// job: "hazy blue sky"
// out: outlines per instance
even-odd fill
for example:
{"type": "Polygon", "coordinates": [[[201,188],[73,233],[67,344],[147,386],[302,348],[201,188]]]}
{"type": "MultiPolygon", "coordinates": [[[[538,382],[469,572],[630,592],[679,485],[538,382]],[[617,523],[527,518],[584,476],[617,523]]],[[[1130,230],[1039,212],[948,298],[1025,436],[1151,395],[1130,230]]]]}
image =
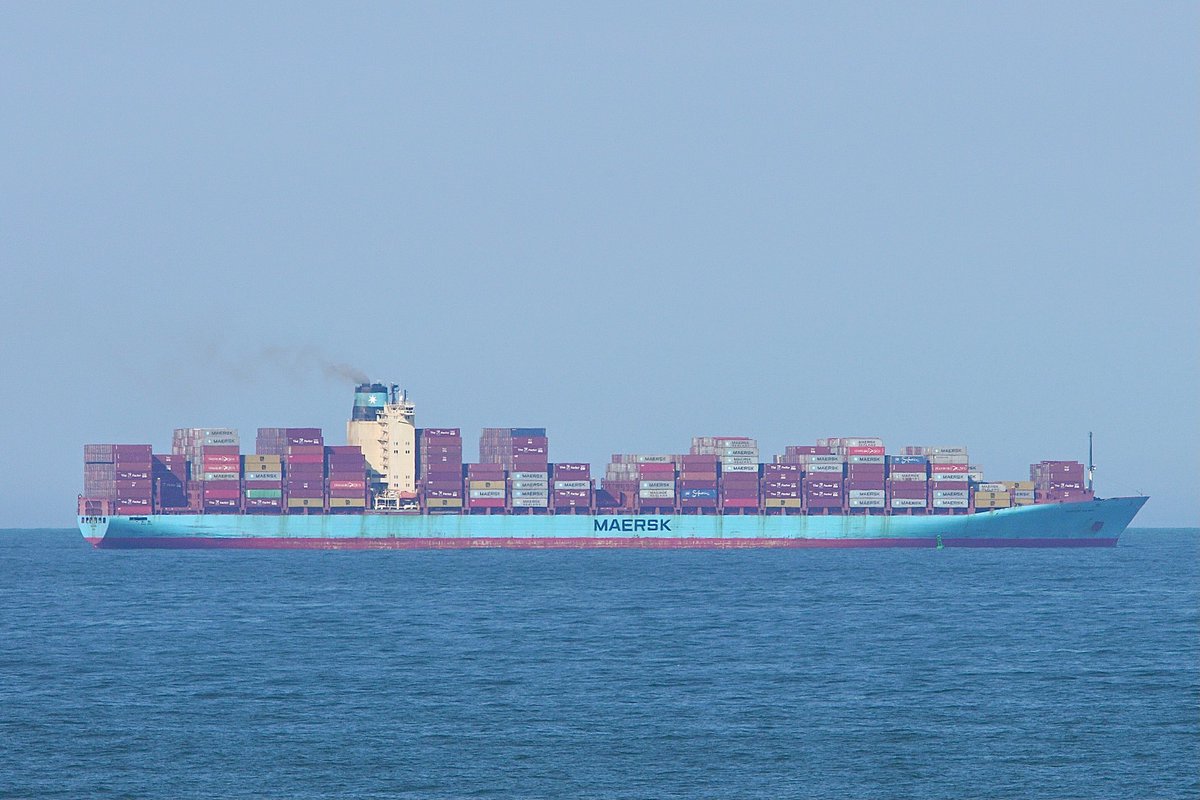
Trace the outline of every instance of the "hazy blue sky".
{"type": "Polygon", "coordinates": [[[1151,493],[1139,524],[1198,524],[1200,228],[1200,5],[1193,3],[432,4],[6,4],[0,12],[0,454],[0,526],[72,524],[84,442],[148,441],[165,450],[174,426],[237,425],[249,443],[257,426],[322,425],[341,443],[353,387],[325,376],[320,364],[340,361],[411,389],[421,424],[462,426],[472,446],[482,425],[546,425],[553,459],[592,461],[597,474],[613,451],[680,452],[695,434],[754,434],[767,454],[829,435],[880,435],[890,444],[967,444],[992,478],[1023,478],[1033,460],[1086,457],[1086,431],[1096,431],[1101,494],[1151,493]]]}

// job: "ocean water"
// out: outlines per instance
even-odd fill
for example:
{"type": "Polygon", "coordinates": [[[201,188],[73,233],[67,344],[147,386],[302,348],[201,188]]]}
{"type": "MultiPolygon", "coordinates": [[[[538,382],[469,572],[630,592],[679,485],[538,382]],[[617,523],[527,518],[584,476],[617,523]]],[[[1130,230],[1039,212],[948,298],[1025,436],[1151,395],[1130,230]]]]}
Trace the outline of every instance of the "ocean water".
{"type": "Polygon", "coordinates": [[[0,531],[0,797],[573,798],[1200,798],[1200,531],[1132,530],[1112,549],[1031,550],[555,551],[354,552],[94,551],[73,531],[0,531]]]}

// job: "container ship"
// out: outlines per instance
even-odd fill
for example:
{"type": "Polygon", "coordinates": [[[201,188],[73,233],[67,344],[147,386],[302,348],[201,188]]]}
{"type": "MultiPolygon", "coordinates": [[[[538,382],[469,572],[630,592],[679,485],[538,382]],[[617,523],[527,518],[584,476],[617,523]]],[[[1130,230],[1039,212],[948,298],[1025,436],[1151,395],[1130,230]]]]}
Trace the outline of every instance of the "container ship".
{"type": "Polygon", "coordinates": [[[396,384],[358,384],[344,445],[328,445],[320,428],[258,428],[253,452],[245,452],[234,428],[181,428],[174,431],[170,453],[155,454],[150,444],[90,444],[84,446],[84,492],[78,499],[78,525],[85,539],[97,547],[375,549],[404,548],[707,548],[776,547],[1113,546],[1148,498],[1142,497],[1096,498],[1092,488],[1092,467],[1077,461],[1046,460],[1031,464],[1028,480],[992,480],[961,446],[906,446],[890,455],[878,436],[831,437],[787,448],[765,460],[755,439],[743,436],[696,436],[685,454],[613,454],[598,485],[588,462],[551,462],[545,428],[486,428],[480,436],[478,460],[467,463],[460,428],[417,428],[414,402],[396,384]]]}

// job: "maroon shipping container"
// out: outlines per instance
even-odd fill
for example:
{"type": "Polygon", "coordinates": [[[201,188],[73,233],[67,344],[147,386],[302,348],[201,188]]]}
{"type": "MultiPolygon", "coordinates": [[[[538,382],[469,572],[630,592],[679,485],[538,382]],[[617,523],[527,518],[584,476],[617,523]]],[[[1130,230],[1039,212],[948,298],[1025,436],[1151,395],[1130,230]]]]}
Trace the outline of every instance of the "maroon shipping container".
{"type": "Polygon", "coordinates": [[[770,476],[797,475],[801,472],[801,465],[797,464],[765,464],[763,467],[763,475],[770,476]]]}
{"type": "Polygon", "coordinates": [[[349,456],[363,456],[362,451],[360,446],[354,445],[344,445],[340,446],[326,446],[325,450],[329,455],[342,457],[349,456]]]}
{"type": "Polygon", "coordinates": [[[285,493],[290,498],[322,498],[324,494],[323,488],[288,488],[285,493]]]}
{"type": "Polygon", "coordinates": [[[899,463],[888,464],[889,471],[894,473],[899,472],[905,472],[928,473],[928,464],[922,463],[917,464],[899,463]]]}
{"type": "Polygon", "coordinates": [[[281,489],[283,485],[281,481],[246,481],[242,483],[244,489],[281,489]]]}
{"type": "Polygon", "coordinates": [[[214,509],[236,509],[239,505],[239,499],[231,499],[205,498],[203,505],[205,510],[214,509]]]}
{"type": "Polygon", "coordinates": [[[367,487],[364,480],[333,480],[332,478],[329,482],[329,488],[333,490],[352,489],[363,490],[367,487]]]}
{"type": "Polygon", "coordinates": [[[835,496],[806,496],[803,501],[803,507],[811,509],[834,508],[841,508],[843,502],[840,494],[835,496]]]}
{"type": "Polygon", "coordinates": [[[323,480],[317,480],[311,481],[291,479],[284,481],[288,489],[310,489],[314,488],[320,490],[324,488],[324,484],[323,480]]]}
{"type": "Polygon", "coordinates": [[[320,480],[325,474],[324,466],[319,464],[298,464],[296,465],[288,465],[285,470],[286,475],[289,479],[304,480],[320,480]]]}
{"type": "Polygon", "coordinates": [[[886,490],[888,497],[892,497],[906,499],[919,499],[927,497],[927,492],[924,487],[924,484],[916,483],[902,483],[893,485],[886,490]]]}
{"type": "Polygon", "coordinates": [[[240,456],[240,445],[214,445],[212,446],[205,446],[200,448],[200,454],[203,459],[212,456],[227,455],[240,456]]]}
{"type": "Polygon", "coordinates": [[[113,472],[113,477],[119,481],[132,481],[143,480],[148,481],[151,477],[151,470],[142,470],[132,471],[120,470],[113,472]]]}
{"type": "Polygon", "coordinates": [[[654,462],[650,463],[639,463],[637,466],[637,472],[639,476],[645,475],[652,476],[667,474],[674,474],[676,470],[674,463],[665,463],[654,462]]]}
{"type": "Polygon", "coordinates": [[[215,488],[206,486],[203,491],[203,496],[206,500],[211,499],[235,499],[240,497],[241,493],[240,489],[236,488],[227,489],[225,488],[215,488]]]}
{"type": "Polygon", "coordinates": [[[683,498],[679,503],[681,508],[701,508],[716,509],[718,500],[716,498],[683,498]]]}
{"type": "Polygon", "coordinates": [[[757,497],[752,498],[730,497],[726,497],[722,499],[722,504],[724,508],[728,509],[732,508],[737,509],[741,508],[750,509],[758,508],[759,504],[757,497]]]}
{"type": "Polygon", "coordinates": [[[503,508],[505,505],[505,500],[502,498],[469,498],[467,501],[467,507],[472,508],[503,508]]]}
{"type": "Polygon", "coordinates": [[[698,467],[702,471],[715,471],[718,461],[718,457],[713,454],[687,454],[680,457],[680,463],[685,467],[698,467]]]}
{"type": "Polygon", "coordinates": [[[450,488],[441,488],[425,487],[424,494],[427,498],[440,499],[450,499],[462,497],[463,493],[461,488],[456,489],[450,488]]]}
{"type": "Polygon", "coordinates": [[[752,489],[738,488],[725,488],[721,490],[721,495],[725,500],[736,499],[745,499],[752,498],[757,499],[759,495],[756,487],[752,489]]]}
{"type": "Polygon", "coordinates": [[[719,483],[714,478],[707,480],[682,479],[677,482],[678,488],[683,489],[716,489],[719,483]]]}
{"type": "Polygon", "coordinates": [[[776,499],[787,498],[799,498],[801,493],[798,487],[794,489],[765,489],[763,493],[763,497],[776,499]]]}
{"type": "Polygon", "coordinates": [[[788,446],[784,449],[787,455],[828,455],[832,454],[832,448],[825,446],[788,446]]]}
{"type": "Polygon", "coordinates": [[[969,485],[967,481],[956,482],[938,481],[930,481],[928,484],[929,488],[936,490],[967,490],[969,485]]]}
{"type": "Polygon", "coordinates": [[[590,464],[586,463],[556,463],[552,465],[552,472],[556,479],[563,480],[588,479],[590,476],[590,464]]]}
{"type": "Polygon", "coordinates": [[[279,509],[282,504],[280,500],[268,498],[247,498],[244,500],[245,508],[262,510],[279,509]]]}
{"type": "Polygon", "coordinates": [[[845,482],[844,486],[848,491],[865,490],[885,490],[885,481],[881,479],[877,480],[866,480],[850,479],[845,482]]]}
{"type": "Polygon", "coordinates": [[[556,501],[563,500],[586,500],[590,497],[591,492],[587,490],[554,490],[553,495],[556,501]]]}
{"type": "Polygon", "coordinates": [[[324,456],[319,454],[295,454],[285,456],[285,463],[287,466],[301,464],[311,464],[324,465],[324,456]]]}
{"type": "Polygon", "coordinates": [[[364,498],[366,494],[365,489],[329,489],[328,496],[332,498],[364,498]]]}

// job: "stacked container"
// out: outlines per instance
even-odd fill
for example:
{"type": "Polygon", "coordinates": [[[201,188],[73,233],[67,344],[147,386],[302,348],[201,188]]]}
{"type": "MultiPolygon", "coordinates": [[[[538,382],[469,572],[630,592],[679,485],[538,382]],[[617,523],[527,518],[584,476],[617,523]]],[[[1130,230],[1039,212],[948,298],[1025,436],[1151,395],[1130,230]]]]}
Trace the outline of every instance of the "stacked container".
{"type": "Polygon", "coordinates": [[[678,485],[679,507],[692,513],[715,513],[719,503],[718,458],[717,454],[702,454],[694,452],[697,448],[693,443],[692,453],[680,457],[678,485]]]}
{"type": "Polygon", "coordinates": [[[325,447],[327,509],[333,512],[361,512],[367,507],[367,464],[360,447],[355,445],[325,447]]]}
{"type": "Polygon", "coordinates": [[[613,454],[611,461],[606,467],[605,474],[602,483],[602,490],[613,498],[617,502],[615,507],[625,510],[634,510],[637,505],[639,482],[637,459],[637,455],[613,454]]]}
{"type": "Polygon", "coordinates": [[[590,463],[558,463],[552,465],[550,470],[553,483],[552,505],[556,512],[586,511],[593,507],[593,487],[590,475],[590,463]]]}
{"type": "Polygon", "coordinates": [[[480,462],[485,463],[495,463],[503,465],[509,473],[508,481],[509,509],[547,509],[549,505],[549,480],[548,439],[544,428],[484,428],[480,442],[480,462]]]}
{"type": "MultiPolygon", "coordinates": [[[[243,507],[247,512],[260,513],[279,513],[283,505],[283,468],[282,455],[274,453],[256,453],[244,455],[242,460],[243,478],[243,507]]],[[[255,446],[261,446],[257,440],[255,446]]]]}
{"type": "Polygon", "coordinates": [[[763,465],[761,488],[763,506],[769,511],[777,509],[784,510],[780,513],[797,512],[802,508],[801,494],[802,486],[802,465],[793,463],[777,463],[763,465]]]}
{"type": "Polygon", "coordinates": [[[881,511],[887,507],[885,479],[886,475],[885,448],[882,440],[876,437],[847,437],[829,441],[836,454],[844,456],[846,462],[845,483],[846,507],[851,510],[868,513],[872,510],[881,511]]]}
{"type": "Polygon", "coordinates": [[[1043,461],[1030,466],[1030,477],[1035,485],[1035,498],[1037,503],[1055,503],[1088,501],[1094,499],[1094,493],[1087,489],[1084,476],[1084,465],[1076,461],[1043,461]]]}
{"type": "Polygon", "coordinates": [[[154,513],[153,460],[150,445],[130,444],[85,445],[84,494],[88,499],[108,501],[112,513],[123,515],[137,515],[154,513]]]}
{"type": "Polygon", "coordinates": [[[741,513],[757,510],[760,506],[760,460],[758,442],[752,438],[739,436],[716,436],[712,437],[695,437],[692,441],[691,453],[695,455],[713,455],[717,457],[719,489],[719,506],[723,510],[741,513]]]}
{"type": "Polygon", "coordinates": [[[1007,508],[1012,505],[1012,498],[1008,487],[1003,483],[982,483],[975,485],[973,491],[972,501],[974,509],[994,509],[1007,508]]]}
{"type": "Polygon", "coordinates": [[[677,477],[676,456],[670,455],[637,455],[637,507],[640,509],[665,512],[673,511],[676,504],[677,477]]]}
{"type": "Polygon", "coordinates": [[[1036,502],[1035,485],[1034,481],[1006,481],[1004,483],[1012,498],[1012,506],[1018,506],[1032,505],[1036,502]]]}
{"type": "Polygon", "coordinates": [[[467,474],[466,484],[467,488],[466,504],[469,511],[482,511],[486,513],[504,509],[507,503],[506,490],[506,471],[503,465],[490,463],[488,464],[468,464],[466,468],[467,474]]]}
{"type": "Polygon", "coordinates": [[[463,445],[460,428],[431,428],[417,430],[419,481],[424,506],[431,510],[457,512],[463,508],[463,445]]]}
{"type": "Polygon", "coordinates": [[[284,486],[284,505],[288,513],[322,513],[326,508],[326,469],[323,433],[320,428],[260,428],[258,432],[257,449],[260,454],[280,455],[282,459],[284,486]]]}
{"type": "Polygon", "coordinates": [[[234,513],[241,509],[241,462],[238,432],[231,428],[186,428],[174,430],[172,444],[172,454],[185,456],[191,478],[189,496],[189,506],[207,513],[234,513]]]}
{"type": "Polygon", "coordinates": [[[188,479],[188,468],[186,459],[182,455],[166,454],[154,454],[152,458],[152,469],[151,476],[157,492],[157,506],[161,509],[175,509],[187,507],[187,496],[186,487],[188,479]]]}
{"type": "Polygon", "coordinates": [[[919,512],[923,513],[929,508],[928,459],[923,455],[893,455],[886,457],[887,476],[885,489],[888,506],[892,513],[910,514],[919,512]]]}

